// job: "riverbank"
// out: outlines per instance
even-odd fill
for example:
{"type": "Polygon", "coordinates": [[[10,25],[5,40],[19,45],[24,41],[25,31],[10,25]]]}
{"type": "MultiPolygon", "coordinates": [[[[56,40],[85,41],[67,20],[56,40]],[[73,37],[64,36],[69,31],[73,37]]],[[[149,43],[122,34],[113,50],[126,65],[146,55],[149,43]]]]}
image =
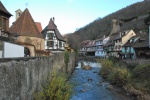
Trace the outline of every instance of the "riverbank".
{"type": "Polygon", "coordinates": [[[102,66],[102,70],[100,71],[100,75],[111,83],[111,84],[119,86],[122,90],[126,91],[126,94],[131,96],[133,98],[137,100],[150,100],[150,94],[149,96],[150,91],[150,87],[149,89],[150,83],[150,79],[149,75],[150,65],[149,60],[142,60],[144,59],[136,60],[125,60],[125,61],[113,58],[114,59],[110,58],[112,59],[99,59],[99,63],[100,62],[102,66]]]}

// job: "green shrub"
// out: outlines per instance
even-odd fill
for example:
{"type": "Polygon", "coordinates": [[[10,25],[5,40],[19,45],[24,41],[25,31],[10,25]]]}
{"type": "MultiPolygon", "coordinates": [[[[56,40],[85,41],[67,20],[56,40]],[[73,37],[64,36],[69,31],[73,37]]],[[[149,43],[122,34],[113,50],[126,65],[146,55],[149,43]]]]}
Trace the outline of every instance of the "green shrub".
{"type": "Polygon", "coordinates": [[[99,73],[101,75],[103,76],[101,77],[107,78],[108,74],[110,73],[112,69],[113,63],[111,60],[107,59],[98,59],[98,61],[101,65],[102,67],[99,73]]]}
{"type": "Polygon", "coordinates": [[[139,64],[135,62],[131,62],[133,63],[126,63],[127,68],[131,70],[131,71],[139,64]]]}
{"type": "Polygon", "coordinates": [[[110,55],[108,59],[115,63],[119,63],[117,62],[120,61],[120,58],[112,56],[111,57],[110,55]]]}
{"type": "Polygon", "coordinates": [[[34,99],[37,100],[69,100],[72,92],[72,87],[70,83],[66,81],[67,79],[65,75],[63,74],[58,75],[55,73],[52,74],[52,79],[50,80],[48,80],[42,84],[42,88],[43,88],[42,92],[41,92],[34,94],[34,99]]]}
{"type": "Polygon", "coordinates": [[[130,73],[126,68],[114,67],[111,72],[108,76],[108,81],[109,79],[111,83],[116,84],[120,86],[122,86],[126,84],[126,83],[130,81],[131,75],[130,73]]]}
{"type": "Polygon", "coordinates": [[[149,80],[150,82],[150,64],[142,64],[137,66],[133,69],[132,73],[133,71],[133,77],[136,79],[138,79],[142,81],[147,80],[149,80]]]}
{"type": "Polygon", "coordinates": [[[66,51],[64,53],[64,60],[66,73],[67,73],[69,60],[69,53],[70,52],[66,51]]]}
{"type": "Polygon", "coordinates": [[[142,64],[137,66],[133,69],[132,73],[132,77],[133,75],[132,80],[132,84],[134,84],[134,86],[138,89],[142,90],[143,91],[149,92],[150,94],[150,64],[142,64]]]}

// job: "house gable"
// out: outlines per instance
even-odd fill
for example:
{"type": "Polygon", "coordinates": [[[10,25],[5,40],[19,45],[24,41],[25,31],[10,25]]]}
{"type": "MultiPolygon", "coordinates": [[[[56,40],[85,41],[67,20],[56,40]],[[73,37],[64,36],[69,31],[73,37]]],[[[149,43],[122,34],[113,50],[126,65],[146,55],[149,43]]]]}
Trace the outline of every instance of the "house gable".
{"type": "Polygon", "coordinates": [[[136,36],[135,32],[132,30],[130,30],[130,31],[126,33],[126,35],[122,37],[122,45],[125,45],[123,44],[127,43],[128,40],[133,37],[136,36]]]}
{"type": "Polygon", "coordinates": [[[12,16],[13,15],[9,12],[7,10],[4,6],[0,0],[0,12],[2,12],[4,16],[5,13],[7,17],[8,15],[8,18],[12,16]]]}
{"type": "Polygon", "coordinates": [[[49,23],[42,32],[43,37],[46,38],[46,35],[48,31],[54,31],[54,33],[56,37],[59,41],[64,41],[65,43],[65,39],[64,38],[60,33],[57,27],[54,23],[54,19],[51,18],[49,22],[49,23]]]}

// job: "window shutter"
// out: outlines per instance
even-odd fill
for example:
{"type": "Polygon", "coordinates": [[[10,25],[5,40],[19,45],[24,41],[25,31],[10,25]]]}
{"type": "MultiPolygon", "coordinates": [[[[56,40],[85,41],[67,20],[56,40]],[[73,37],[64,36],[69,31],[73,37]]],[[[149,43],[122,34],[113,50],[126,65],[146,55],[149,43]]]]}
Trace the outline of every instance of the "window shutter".
{"type": "Polygon", "coordinates": [[[62,42],[60,41],[59,43],[59,47],[62,47],[62,42]]]}
{"type": "Polygon", "coordinates": [[[47,41],[47,46],[51,45],[50,44],[50,41],[47,41]]]}
{"type": "Polygon", "coordinates": [[[52,41],[52,46],[54,46],[54,41],[52,41]]]}
{"type": "Polygon", "coordinates": [[[47,35],[48,39],[50,36],[49,32],[47,35]]]}
{"type": "Polygon", "coordinates": [[[52,33],[52,37],[54,37],[54,33],[52,33]]]}

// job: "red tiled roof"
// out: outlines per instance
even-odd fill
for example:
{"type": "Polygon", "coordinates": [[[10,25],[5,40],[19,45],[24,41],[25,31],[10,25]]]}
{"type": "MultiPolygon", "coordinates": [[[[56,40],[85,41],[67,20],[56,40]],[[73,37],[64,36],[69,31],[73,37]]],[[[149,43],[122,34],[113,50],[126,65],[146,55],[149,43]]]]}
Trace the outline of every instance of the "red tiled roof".
{"type": "Polygon", "coordinates": [[[16,34],[20,36],[25,36],[34,37],[43,38],[42,34],[41,34],[36,25],[28,9],[26,8],[19,18],[17,19],[15,23],[11,26],[9,30],[10,34],[16,34]]]}
{"type": "Polygon", "coordinates": [[[36,25],[39,31],[42,32],[42,26],[40,22],[35,22],[36,25]]]}
{"type": "Polygon", "coordinates": [[[1,11],[7,14],[7,15],[11,16],[13,15],[9,12],[7,10],[4,6],[0,0],[0,11],[1,11]]]}
{"type": "Polygon", "coordinates": [[[89,41],[91,42],[87,42],[89,43],[85,46],[88,47],[96,46],[96,41],[94,40],[89,41]]]}

